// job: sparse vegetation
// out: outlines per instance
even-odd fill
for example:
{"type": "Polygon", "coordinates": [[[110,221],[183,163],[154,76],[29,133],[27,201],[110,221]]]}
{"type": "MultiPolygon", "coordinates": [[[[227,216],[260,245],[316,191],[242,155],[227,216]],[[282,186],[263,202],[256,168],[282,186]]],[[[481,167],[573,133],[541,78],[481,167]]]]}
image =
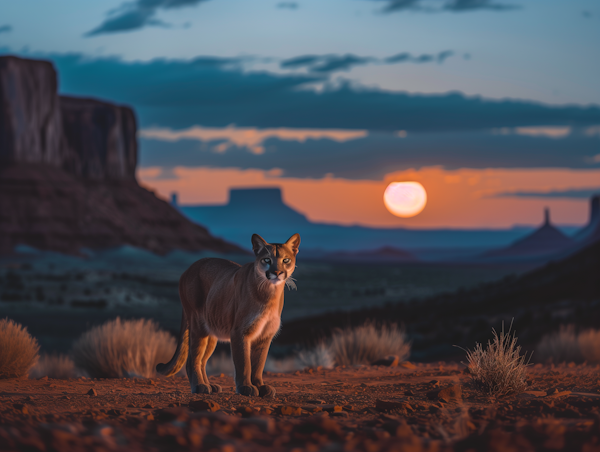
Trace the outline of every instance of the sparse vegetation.
{"type": "Polygon", "coordinates": [[[157,363],[169,361],[175,351],[176,341],[169,333],[159,328],[158,324],[153,321],[145,319],[133,320],[122,320],[118,318],[93,328],[85,333],[74,343],[72,355],[76,366],[87,372],[91,377],[98,378],[141,377],[149,378],[155,375],[155,367],[157,363]]]}
{"type": "Polygon", "coordinates": [[[467,350],[468,365],[471,376],[471,381],[475,388],[488,395],[501,397],[522,392],[526,387],[526,369],[529,363],[525,355],[521,355],[521,347],[517,345],[517,338],[514,331],[511,336],[511,327],[506,333],[503,326],[500,334],[493,330],[494,339],[488,342],[487,347],[483,348],[482,344],[477,343],[473,351],[467,350]]]}
{"type": "Polygon", "coordinates": [[[36,339],[31,336],[23,326],[7,318],[0,320],[0,379],[15,378],[19,378],[27,376],[30,369],[37,363],[39,356],[39,346],[36,339]]]}
{"type": "Polygon", "coordinates": [[[302,369],[307,367],[312,368],[322,367],[325,368],[332,368],[334,365],[334,358],[330,347],[325,342],[321,342],[314,348],[310,350],[304,350],[299,353],[297,359],[302,369]]]}
{"type": "Polygon", "coordinates": [[[578,340],[578,336],[573,325],[561,326],[559,332],[544,336],[536,349],[536,355],[540,360],[558,363],[563,362],[583,362],[583,357],[578,340]]]}
{"type": "Polygon", "coordinates": [[[555,363],[568,362],[581,363],[585,361],[592,363],[600,363],[600,331],[592,329],[585,330],[577,333],[573,325],[561,326],[559,332],[552,334],[543,337],[538,347],[537,352],[541,360],[555,363]]]}
{"type": "Polygon", "coordinates": [[[371,364],[372,362],[389,355],[397,355],[401,361],[406,360],[410,353],[411,343],[407,342],[405,333],[396,324],[388,325],[384,325],[379,327],[372,323],[368,323],[352,329],[338,330],[333,334],[329,348],[335,364],[340,365],[371,364]]]}
{"type": "Polygon", "coordinates": [[[76,367],[71,357],[61,354],[43,354],[35,366],[33,366],[28,375],[32,378],[41,378],[45,376],[56,379],[62,379],[75,378],[81,376],[82,372],[76,367]]]}

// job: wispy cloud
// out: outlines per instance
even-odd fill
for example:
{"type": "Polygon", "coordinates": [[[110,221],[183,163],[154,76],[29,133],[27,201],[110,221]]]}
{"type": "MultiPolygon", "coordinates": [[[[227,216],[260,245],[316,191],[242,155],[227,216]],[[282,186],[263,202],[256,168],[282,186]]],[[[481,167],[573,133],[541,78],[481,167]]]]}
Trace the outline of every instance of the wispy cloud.
{"type": "Polygon", "coordinates": [[[509,4],[492,0],[400,0],[372,0],[386,3],[382,11],[388,13],[408,10],[426,12],[440,12],[444,11],[457,12],[463,12],[481,10],[504,11],[518,8],[518,5],[509,4]]]}
{"type": "Polygon", "coordinates": [[[11,32],[13,28],[12,27],[12,26],[7,24],[5,25],[1,25],[0,28],[0,33],[6,33],[11,32]]]}
{"type": "Polygon", "coordinates": [[[540,191],[521,191],[505,192],[499,193],[491,197],[510,197],[543,198],[564,198],[587,199],[595,195],[600,195],[600,186],[596,187],[567,189],[562,190],[540,191]]]}
{"type": "Polygon", "coordinates": [[[108,12],[108,16],[102,24],[85,34],[85,36],[94,36],[102,34],[124,32],[131,31],[143,28],[147,26],[156,26],[169,27],[169,25],[155,17],[158,10],[165,10],[186,7],[195,6],[207,0],[136,0],[136,1],[123,3],[117,8],[108,12]]]}
{"type": "Polygon", "coordinates": [[[391,64],[406,63],[410,62],[415,63],[428,63],[435,62],[442,63],[455,53],[451,49],[434,54],[427,54],[413,55],[407,52],[402,53],[381,59],[373,57],[364,57],[351,54],[339,55],[334,54],[322,55],[305,55],[292,58],[285,60],[280,63],[280,67],[284,69],[299,69],[304,68],[313,73],[327,73],[345,70],[349,70],[356,66],[371,64],[391,64]]]}

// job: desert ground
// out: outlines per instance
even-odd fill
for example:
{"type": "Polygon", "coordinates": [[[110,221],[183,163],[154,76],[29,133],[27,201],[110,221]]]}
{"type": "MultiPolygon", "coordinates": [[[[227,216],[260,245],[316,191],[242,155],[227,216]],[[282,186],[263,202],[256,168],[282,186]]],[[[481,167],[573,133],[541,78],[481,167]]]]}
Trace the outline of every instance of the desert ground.
{"type": "Polygon", "coordinates": [[[265,382],[275,387],[278,394],[272,399],[250,398],[235,394],[232,377],[221,374],[210,379],[223,387],[223,393],[207,395],[190,394],[187,378],[181,377],[146,379],[16,379],[0,381],[0,451],[176,451],[180,450],[233,451],[422,451],[600,451],[600,367],[574,364],[558,366],[536,364],[529,367],[526,392],[497,400],[483,396],[470,385],[470,375],[462,363],[417,364],[405,362],[395,366],[362,366],[308,369],[291,373],[265,373],[265,382]]]}

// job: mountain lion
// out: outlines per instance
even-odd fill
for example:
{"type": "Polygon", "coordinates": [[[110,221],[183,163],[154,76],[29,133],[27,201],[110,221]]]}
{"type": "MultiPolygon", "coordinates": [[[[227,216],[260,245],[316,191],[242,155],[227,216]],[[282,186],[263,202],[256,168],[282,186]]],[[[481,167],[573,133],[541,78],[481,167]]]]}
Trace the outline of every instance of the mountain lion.
{"type": "Polygon", "coordinates": [[[255,233],[251,239],[256,258],[254,262],[242,265],[220,258],[205,258],[194,263],[182,274],[179,284],[179,293],[183,309],[180,333],[175,354],[167,364],[158,364],[156,370],[163,375],[170,376],[178,372],[187,360],[186,369],[192,393],[222,392],[220,385],[211,385],[206,373],[206,365],[215,348],[218,341],[230,341],[235,371],[234,376],[237,393],[248,396],[273,397],[276,389],[263,383],[262,375],[271,341],[279,329],[284,299],[284,288],[285,284],[295,287],[291,276],[294,271],[300,240],[299,234],[295,234],[283,244],[270,244],[255,233]]]}

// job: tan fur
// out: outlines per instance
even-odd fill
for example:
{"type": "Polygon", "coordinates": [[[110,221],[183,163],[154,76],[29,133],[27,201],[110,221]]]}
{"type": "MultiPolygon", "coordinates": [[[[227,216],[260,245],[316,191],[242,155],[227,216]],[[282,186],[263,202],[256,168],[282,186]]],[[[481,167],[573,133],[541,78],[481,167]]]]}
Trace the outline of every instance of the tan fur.
{"type": "Polygon", "coordinates": [[[192,392],[208,393],[222,389],[217,385],[211,385],[206,374],[206,363],[216,347],[217,341],[230,341],[235,370],[236,392],[245,395],[273,396],[276,390],[264,384],[262,377],[264,366],[272,339],[279,329],[286,282],[292,284],[290,278],[295,268],[296,256],[301,237],[296,233],[285,244],[270,244],[255,233],[251,238],[256,260],[243,266],[225,259],[213,258],[201,259],[190,266],[180,277],[179,290],[183,311],[180,335],[176,351],[170,363],[157,365],[157,371],[169,377],[178,372],[187,360],[186,368],[192,392]]]}

